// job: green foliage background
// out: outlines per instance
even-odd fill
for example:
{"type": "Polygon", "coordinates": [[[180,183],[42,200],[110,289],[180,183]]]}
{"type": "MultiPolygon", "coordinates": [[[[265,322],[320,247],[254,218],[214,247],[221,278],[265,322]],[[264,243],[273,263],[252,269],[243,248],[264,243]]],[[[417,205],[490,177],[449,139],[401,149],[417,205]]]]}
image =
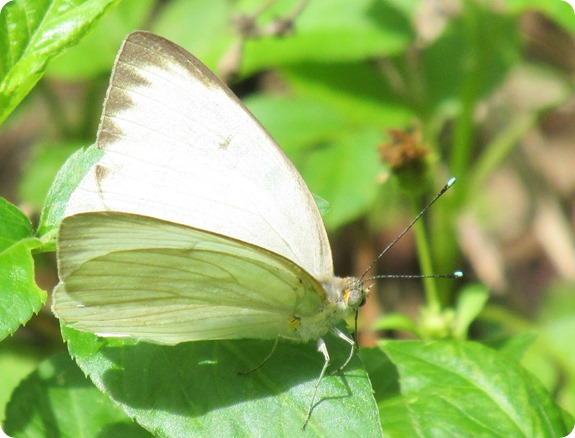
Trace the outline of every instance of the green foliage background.
{"type": "MultiPolygon", "coordinates": [[[[263,369],[248,378],[238,378],[235,372],[253,367],[272,347],[255,341],[191,343],[169,348],[100,338],[58,326],[45,302],[57,279],[54,254],[57,229],[67,198],[87,168],[99,158],[93,145],[104,93],[115,56],[123,38],[132,31],[145,28],[181,44],[219,74],[232,73],[229,83],[299,168],[311,191],[330,204],[324,219],[331,237],[338,275],[359,274],[452,175],[459,181],[375,268],[374,273],[443,273],[465,268],[464,280],[379,280],[361,317],[361,353],[341,375],[327,376],[320,386],[321,399],[304,434],[312,436],[564,436],[573,429],[575,408],[575,297],[573,204],[575,186],[567,170],[575,161],[558,143],[573,141],[573,110],[575,13],[561,0],[469,0],[434,2],[411,0],[278,0],[256,17],[259,30],[304,4],[291,34],[243,38],[233,23],[238,16],[257,12],[265,2],[220,0],[13,0],[0,11],[0,213],[0,422],[9,436],[187,436],[191,435],[282,436],[299,433],[322,360],[311,345],[284,345],[263,369]],[[394,167],[381,160],[380,147],[394,142],[389,130],[411,131],[427,152],[417,167],[394,167]],[[238,64],[222,63],[238,54],[238,64]]],[[[345,356],[345,348],[328,339],[336,364],[345,356]]]]}

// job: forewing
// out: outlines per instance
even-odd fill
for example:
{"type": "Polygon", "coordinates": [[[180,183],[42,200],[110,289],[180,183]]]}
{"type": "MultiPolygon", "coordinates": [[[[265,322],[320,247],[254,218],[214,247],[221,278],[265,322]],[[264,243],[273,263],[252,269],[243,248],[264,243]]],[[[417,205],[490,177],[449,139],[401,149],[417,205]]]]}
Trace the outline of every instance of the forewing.
{"type": "Polygon", "coordinates": [[[107,210],[151,216],[232,237],[273,251],[293,261],[320,280],[329,279],[333,276],[331,253],[324,226],[311,194],[298,172],[269,135],[235,96],[210,70],[184,49],[161,37],[146,32],[136,32],[127,37],[117,57],[106,100],[98,135],[98,146],[105,151],[103,159],[90,171],[71,198],[66,214],[107,210]]]}
{"type": "Polygon", "coordinates": [[[171,344],[202,339],[269,338],[281,337],[300,339],[293,324],[294,316],[313,316],[321,311],[325,296],[320,284],[301,268],[281,256],[239,241],[201,230],[142,216],[111,212],[74,215],[63,220],[59,240],[61,282],[54,292],[54,313],[72,327],[106,336],[130,337],[160,343],[171,344]]]}

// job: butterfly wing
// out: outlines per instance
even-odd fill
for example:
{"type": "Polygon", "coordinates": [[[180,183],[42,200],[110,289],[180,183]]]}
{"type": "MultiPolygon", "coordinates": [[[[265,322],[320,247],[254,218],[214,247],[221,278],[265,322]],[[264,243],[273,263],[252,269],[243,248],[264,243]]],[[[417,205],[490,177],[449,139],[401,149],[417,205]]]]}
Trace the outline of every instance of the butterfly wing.
{"type": "Polygon", "coordinates": [[[58,317],[68,322],[71,327],[105,336],[129,337],[165,344],[207,339],[258,338],[270,339],[279,336],[301,341],[297,325],[300,320],[318,315],[324,308],[324,291],[317,281],[296,265],[276,254],[217,234],[148,217],[113,212],[74,215],[62,223],[59,240],[61,282],[55,291],[53,308],[58,317]]]}
{"type": "Polygon", "coordinates": [[[296,263],[320,281],[332,279],[333,273],[331,253],[324,225],[310,192],[299,174],[270,136],[228,88],[198,60],[182,48],[163,38],[146,32],[136,32],[127,37],[117,57],[108,91],[96,144],[105,152],[102,160],[92,168],[72,196],[66,212],[67,216],[82,212],[109,210],[150,216],[227,236],[270,250],[296,263]]]}

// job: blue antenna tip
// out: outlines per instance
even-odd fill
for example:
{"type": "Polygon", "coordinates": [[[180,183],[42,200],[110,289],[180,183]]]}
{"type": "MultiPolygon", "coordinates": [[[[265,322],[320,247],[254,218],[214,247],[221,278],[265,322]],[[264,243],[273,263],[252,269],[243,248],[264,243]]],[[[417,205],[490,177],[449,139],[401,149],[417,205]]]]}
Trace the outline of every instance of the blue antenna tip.
{"type": "Polygon", "coordinates": [[[453,274],[455,278],[462,278],[463,276],[463,272],[461,271],[455,271],[454,274],[453,274]]]}
{"type": "Polygon", "coordinates": [[[453,177],[447,182],[447,186],[450,187],[456,182],[456,178],[454,177],[453,177]]]}

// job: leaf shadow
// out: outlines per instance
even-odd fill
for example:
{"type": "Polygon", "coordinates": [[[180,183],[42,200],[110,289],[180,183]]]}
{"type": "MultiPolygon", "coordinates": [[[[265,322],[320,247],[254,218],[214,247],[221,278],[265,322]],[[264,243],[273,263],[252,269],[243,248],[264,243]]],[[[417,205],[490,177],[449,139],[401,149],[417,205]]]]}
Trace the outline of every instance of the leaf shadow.
{"type": "MultiPolygon", "coordinates": [[[[275,352],[260,369],[247,375],[239,375],[238,372],[253,369],[268,355],[273,346],[273,341],[235,340],[223,341],[192,342],[173,346],[162,346],[142,343],[121,346],[113,345],[100,347],[99,354],[110,364],[102,374],[100,382],[106,392],[116,401],[135,409],[154,409],[194,417],[199,417],[211,411],[255,400],[268,399],[288,394],[290,399],[307,408],[323,363],[323,357],[317,352],[313,343],[299,344],[280,341],[275,352]]],[[[353,393],[346,379],[355,376],[354,372],[361,364],[355,358],[341,374],[333,376],[325,376],[320,385],[316,405],[324,399],[350,398],[353,393]]],[[[338,340],[328,340],[333,369],[344,361],[348,350],[345,345],[338,345],[338,340]]]]}

